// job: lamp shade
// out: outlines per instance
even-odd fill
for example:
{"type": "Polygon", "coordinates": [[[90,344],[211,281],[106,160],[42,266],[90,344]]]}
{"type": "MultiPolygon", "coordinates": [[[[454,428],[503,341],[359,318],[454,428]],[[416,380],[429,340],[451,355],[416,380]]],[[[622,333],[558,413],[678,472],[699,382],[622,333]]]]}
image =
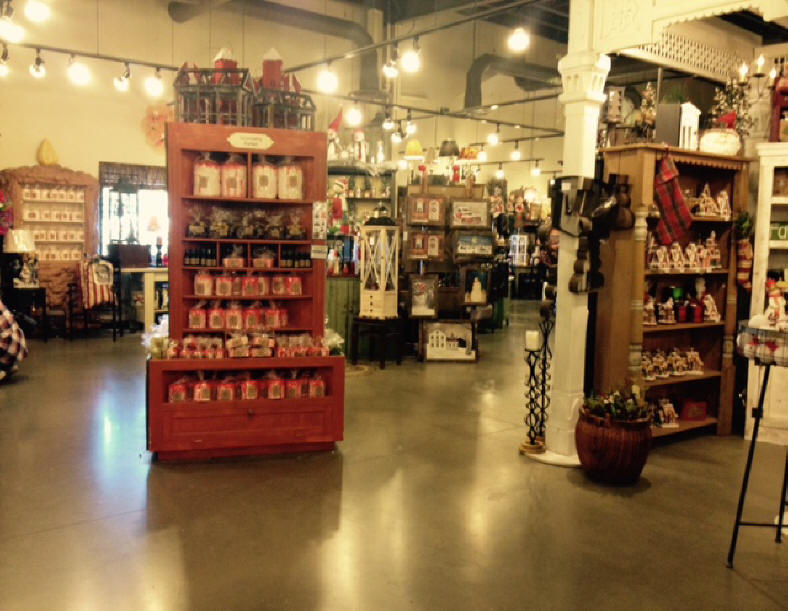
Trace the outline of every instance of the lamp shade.
{"type": "Polygon", "coordinates": [[[6,235],[4,241],[4,252],[9,253],[27,253],[36,251],[32,230],[24,229],[10,229],[6,235]]]}
{"type": "Polygon", "coordinates": [[[450,138],[451,139],[445,139],[441,144],[439,152],[439,157],[456,157],[460,155],[460,151],[458,146],[455,140],[450,138]]]}
{"type": "Polygon", "coordinates": [[[424,158],[424,153],[422,145],[418,139],[413,138],[408,141],[406,146],[406,150],[404,158],[410,160],[420,160],[424,158]]]}

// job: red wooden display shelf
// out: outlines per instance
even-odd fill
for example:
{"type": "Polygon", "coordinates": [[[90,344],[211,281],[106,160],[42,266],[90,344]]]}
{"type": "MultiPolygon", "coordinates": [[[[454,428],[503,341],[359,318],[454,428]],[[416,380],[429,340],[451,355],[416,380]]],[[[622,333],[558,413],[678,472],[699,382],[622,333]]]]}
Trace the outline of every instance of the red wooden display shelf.
{"type": "MultiPolygon", "coordinates": [[[[226,126],[170,123],[167,128],[170,217],[170,252],[169,285],[171,338],[181,340],[185,333],[215,336],[232,330],[189,329],[186,313],[196,299],[226,299],[221,297],[204,298],[193,295],[194,278],[198,271],[300,273],[310,294],[245,298],[229,296],[226,300],[288,300],[288,313],[298,326],[273,330],[277,332],[309,332],[315,338],[323,336],[325,312],[325,260],[314,259],[310,268],[282,268],[272,269],[183,266],[185,252],[194,244],[214,244],[219,258],[228,248],[224,245],[243,245],[246,264],[253,245],[299,246],[306,247],[325,241],[184,237],[193,217],[192,208],[206,201],[216,208],[224,206],[234,214],[246,210],[273,210],[282,206],[290,206],[290,213],[299,214],[308,237],[312,237],[312,202],[324,199],[326,190],[326,136],[322,133],[226,126]],[[290,156],[302,167],[304,182],[303,200],[256,199],[247,191],[246,197],[202,197],[194,195],[194,162],[203,152],[240,154],[246,161],[249,177],[255,155],[290,156]]],[[[148,448],[161,460],[201,459],[222,456],[327,450],[343,437],[344,413],[344,357],[304,357],[300,358],[252,358],[151,360],[148,365],[148,448]],[[247,372],[258,378],[271,370],[278,370],[284,378],[291,370],[319,374],[326,384],[326,397],[278,400],[186,402],[167,403],[169,385],[182,377],[196,378],[198,373],[247,372]]]]}
{"type": "Polygon", "coordinates": [[[254,203],[271,205],[282,204],[311,205],[313,200],[299,199],[264,199],[249,197],[229,197],[193,195],[184,195],[184,199],[222,203],[226,202],[231,203],[254,203]]]}
{"type": "Polygon", "coordinates": [[[287,326],[268,329],[254,330],[219,328],[206,328],[202,329],[194,328],[184,328],[183,333],[196,334],[202,333],[207,334],[226,333],[249,332],[270,332],[274,333],[289,332],[306,332],[311,330],[311,327],[305,327],[287,326]]]}
{"type": "Polygon", "coordinates": [[[307,268],[264,268],[246,267],[238,268],[199,266],[184,266],[183,270],[204,271],[242,272],[286,273],[293,272],[307,273],[311,273],[312,269],[311,267],[307,268]]]}
{"type": "Polygon", "coordinates": [[[256,301],[263,300],[270,301],[289,300],[312,299],[312,295],[275,295],[253,296],[219,296],[215,295],[211,296],[185,295],[184,294],[183,299],[190,300],[207,300],[238,301],[256,301]]]}

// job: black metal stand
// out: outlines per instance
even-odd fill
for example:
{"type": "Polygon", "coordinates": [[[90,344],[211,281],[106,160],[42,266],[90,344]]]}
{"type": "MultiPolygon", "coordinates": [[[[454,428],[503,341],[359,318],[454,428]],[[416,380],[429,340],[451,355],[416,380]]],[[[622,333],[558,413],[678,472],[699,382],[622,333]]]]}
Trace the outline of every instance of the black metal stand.
{"type": "MultiPolygon", "coordinates": [[[[748,526],[776,528],[772,523],[744,521],[742,515],[759,429],[760,422],[763,415],[763,406],[769,379],[771,366],[767,364],[765,370],[757,407],[753,409],[754,426],[738,502],[736,518],[727,559],[727,567],[732,568],[740,526],[748,526]]],[[[780,498],[778,518],[775,540],[778,544],[782,542],[782,532],[787,501],[786,496],[786,488],[788,484],[788,449],[786,455],[786,462],[780,498]]]]}
{"type": "Polygon", "coordinates": [[[550,400],[550,383],[551,375],[550,371],[551,351],[549,347],[549,337],[554,325],[554,320],[552,316],[540,321],[541,346],[539,350],[525,350],[525,360],[527,367],[526,392],[526,414],[524,422],[528,428],[528,438],[520,447],[520,453],[540,453],[544,451],[544,441],[546,422],[550,400]]]}

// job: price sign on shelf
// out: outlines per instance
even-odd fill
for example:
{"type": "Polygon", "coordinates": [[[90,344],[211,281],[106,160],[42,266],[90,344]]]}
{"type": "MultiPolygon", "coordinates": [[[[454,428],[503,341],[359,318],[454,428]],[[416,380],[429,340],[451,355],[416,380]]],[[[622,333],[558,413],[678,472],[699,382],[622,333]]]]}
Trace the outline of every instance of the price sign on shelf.
{"type": "Polygon", "coordinates": [[[325,240],[327,235],[327,202],[323,201],[316,202],[313,203],[313,214],[312,231],[313,239],[318,240],[325,240]]]}
{"type": "Polygon", "coordinates": [[[234,132],[226,139],[234,148],[245,149],[266,150],[272,146],[274,142],[268,135],[262,134],[243,132],[234,132]]]}
{"type": "Polygon", "coordinates": [[[327,259],[327,251],[328,247],[324,244],[312,244],[311,247],[311,259],[327,259]]]}

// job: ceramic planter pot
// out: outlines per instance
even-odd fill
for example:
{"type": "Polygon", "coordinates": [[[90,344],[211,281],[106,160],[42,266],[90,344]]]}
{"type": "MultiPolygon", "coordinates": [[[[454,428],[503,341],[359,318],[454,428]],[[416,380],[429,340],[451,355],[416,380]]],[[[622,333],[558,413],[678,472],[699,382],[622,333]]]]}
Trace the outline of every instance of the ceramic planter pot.
{"type": "Polygon", "coordinates": [[[638,479],[646,462],[652,441],[650,420],[620,421],[595,416],[582,409],[575,430],[575,439],[579,458],[584,469],[590,478],[596,481],[613,484],[634,484],[638,479]]]}

